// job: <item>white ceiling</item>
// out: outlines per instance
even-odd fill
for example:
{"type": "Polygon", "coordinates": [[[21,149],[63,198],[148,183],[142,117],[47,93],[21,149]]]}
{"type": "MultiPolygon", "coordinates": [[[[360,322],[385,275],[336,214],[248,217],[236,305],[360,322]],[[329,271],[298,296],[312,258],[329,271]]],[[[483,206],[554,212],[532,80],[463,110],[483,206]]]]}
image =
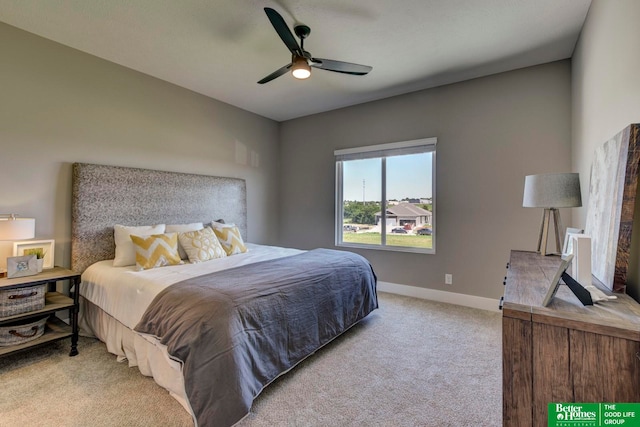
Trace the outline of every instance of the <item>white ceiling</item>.
{"type": "Polygon", "coordinates": [[[265,0],[0,0],[0,20],[8,24],[269,118],[281,121],[422,89],[571,57],[592,0],[265,0]],[[374,68],[368,76],[353,76],[313,68],[311,78],[299,82],[288,73],[264,85],[257,85],[257,81],[290,62],[290,54],[263,11],[264,7],[275,8],[292,28],[295,23],[304,23],[312,28],[304,47],[314,56],[368,65],[374,68]]]}

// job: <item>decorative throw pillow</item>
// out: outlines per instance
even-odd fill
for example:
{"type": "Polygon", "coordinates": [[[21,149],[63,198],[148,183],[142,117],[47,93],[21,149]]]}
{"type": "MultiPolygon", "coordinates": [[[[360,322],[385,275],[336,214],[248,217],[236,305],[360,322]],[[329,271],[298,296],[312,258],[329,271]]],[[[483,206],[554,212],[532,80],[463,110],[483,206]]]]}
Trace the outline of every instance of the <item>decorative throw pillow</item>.
{"type": "Polygon", "coordinates": [[[165,224],[160,224],[153,226],[126,226],[114,224],[115,256],[113,263],[113,267],[120,267],[134,265],[136,262],[136,252],[132,241],[130,235],[146,236],[156,234],[162,234],[165,230],[165,224]]]}
{"type": "Polygon", "coordinates": [[[196,263],[206,261],[213,259],[226,257],[227,255],[213,231],[212,229],[207,227],[201,230],[179,233],[178,237],[180,245],[183,247],[188,256],[189,262],[196,263]]]}
{"type": "MultiPolygon", "coordinates": [[[[201,230],[205,227],[202,222],[198,222],[200,223],[178,224],[166,225],[165,231],[166,233],[175,232],[179,233],[193,231],[201,230]]],[[[187,259],[188,257],[179,240],[178,251],[182,260],[187,259]]]]}
{"type": "Polygon", "coordinates": [[[244,244],[242,237],[237,226],[230,224],[223,224],[212,222],[212,227],[215,234],[227,254],[228,255],[232,255],[246,252],[248,250],[244,244]]]}
{"type": "Polygon", "coordinates": [[[141,236],[131,235],[131,239],[134,245],[136,253],[136,266],[137,270],[142,270],[171,265],[175,265],[183,263],[178,254],[178,237],[177,233],[169,233],[167,234],[159,234],[147,236],[141,236]]]}

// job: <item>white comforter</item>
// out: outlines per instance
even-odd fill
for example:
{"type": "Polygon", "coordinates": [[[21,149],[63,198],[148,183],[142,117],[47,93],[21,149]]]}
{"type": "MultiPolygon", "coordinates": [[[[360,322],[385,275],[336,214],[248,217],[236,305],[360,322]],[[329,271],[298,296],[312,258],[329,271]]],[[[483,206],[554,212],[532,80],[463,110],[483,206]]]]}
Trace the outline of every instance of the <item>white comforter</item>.
{"type": "Polygon", "coordinates": [[[294,249],[252,244],[247,243],[248,252],[206,262],[164,267],[141,271],[136,271],[135,266],[123,267],[113,267],[113,260],[107,260],[96,263],[86,269],[82,276],[81,295],[132,330],[135,327],[156,295],[165,288],[173,284],[192,277],[254,263],[298,254],[305,251],[294,249]]]}

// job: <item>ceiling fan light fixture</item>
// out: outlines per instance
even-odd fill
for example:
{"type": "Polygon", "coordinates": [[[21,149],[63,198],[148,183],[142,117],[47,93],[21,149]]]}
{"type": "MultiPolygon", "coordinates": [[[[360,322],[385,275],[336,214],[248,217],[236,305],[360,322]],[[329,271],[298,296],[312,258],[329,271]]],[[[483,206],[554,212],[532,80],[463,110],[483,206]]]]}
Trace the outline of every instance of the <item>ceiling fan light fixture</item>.
{"type": "Polygon", "coordinates": [[[297,57],[293,62],[292,71],[291,71],[293,76],[298,79],[305,79],[309,77],[311,73],[311,69],[305,58],[301,57],[297,57]]]}
{"type": "Polygon", "coordinates": [[[291,71],[292,75],[297,79],[306,79],[310,77],[311,73],[311,66],[328,71],[336,72],[346,74],[362,76],[367,74],[372,70],[372,66],[361,65],[347,62],[328,59],[314,58],[309,51],[304,50],[304,42],[312,30],[306,25],[299,24],[294,27],[295,34],[300,40],[299,44],[281,15],[272,8],[265,7],[264,10],[274,29],[291,53],[292,57],[291,63],[284,66],[273,72],[257,82],[259,84],[267,83],[291,71]]]}

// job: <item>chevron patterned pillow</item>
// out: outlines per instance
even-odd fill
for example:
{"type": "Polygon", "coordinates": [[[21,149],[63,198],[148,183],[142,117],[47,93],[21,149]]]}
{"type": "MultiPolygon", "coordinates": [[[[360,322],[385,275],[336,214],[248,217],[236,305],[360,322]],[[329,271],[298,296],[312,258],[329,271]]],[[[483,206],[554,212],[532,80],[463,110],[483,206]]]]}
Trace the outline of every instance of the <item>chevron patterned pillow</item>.
{"type": "Polygon", "coordinates": [[[239,230],[236,225],[214,223],[212,225],[213,231],[227,254],[228,255],[232,255],[247,252],[247,248],[244,243],[239,230]]]}
{"type": "Polygon", "coordinates": [[[178,233],[169,233],[165,234],[158,234],[147,236],[142,236],[130,235],[134,245],[136,254],[136,267],[138,271],[142,270],[171,265],[183,264],[178,252],[178,233]]]}
{"type": "Polygon", "coordinates": [[[186,253],[190,262],[195,263],[228,256],[226,252],[221,245],[214,232],[211,228],[207,227],[200,230],[184,232],[178,233],[178,238],[180,245],[186,253]]]}
{"type": "Polygon", "coordinates": [[[145,236],[163,233],[165,232],[165,224],[160,224],[152,226],[125,226],[116,224],[114,227],[115,253],[115,257],[113,261],[113,266],[116,267],[130,266],[135,264],[135,248],[130,238],[130,235],[145,236]]]}

